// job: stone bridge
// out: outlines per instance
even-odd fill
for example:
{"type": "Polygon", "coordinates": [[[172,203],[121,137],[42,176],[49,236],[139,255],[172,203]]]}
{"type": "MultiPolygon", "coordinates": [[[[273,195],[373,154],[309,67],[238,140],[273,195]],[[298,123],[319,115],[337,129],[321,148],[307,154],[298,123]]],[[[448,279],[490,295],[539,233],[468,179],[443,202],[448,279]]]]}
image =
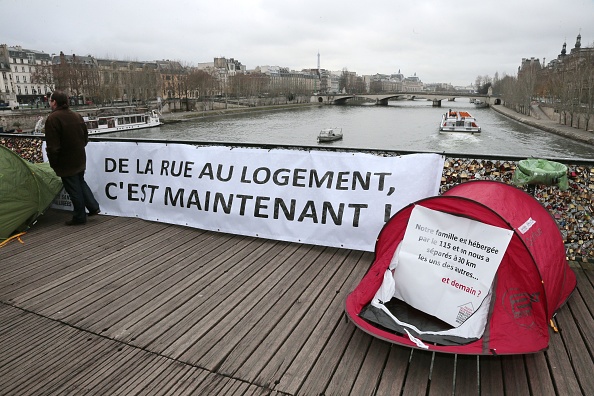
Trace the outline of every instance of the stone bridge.
{"type": "Polygon", "coordinates": [[[404,100],[425,99],[432,100],[434,107],[441,107],[442,100],[454,101],[458,98],[478,99],[491,105],[501,104],[501,98],[490,95],[456,92],[396,92],[394,93],[372,94],[347,94],[317,95],[311,97],[311,102],[316,102],[322,104],[337,104],[335,105],[345,104],[349,101],[364,101],[386,106],[390,100],[404,100]]]}

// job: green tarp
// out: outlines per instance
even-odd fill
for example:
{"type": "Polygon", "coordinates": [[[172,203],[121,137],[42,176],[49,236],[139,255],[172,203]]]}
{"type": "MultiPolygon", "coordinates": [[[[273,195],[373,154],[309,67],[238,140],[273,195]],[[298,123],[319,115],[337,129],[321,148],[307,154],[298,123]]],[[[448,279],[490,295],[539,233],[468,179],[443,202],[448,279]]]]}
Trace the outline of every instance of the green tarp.
{"type": "Polygon", "coordinates": [[[15,233],[25,231],[49,206],[62,189],[62,184],[61,180],[50,167],[48,163],[33,164],[23,159],[17,154],[5,147],[0,145],[0,241],[8,238],[15,233]]]}

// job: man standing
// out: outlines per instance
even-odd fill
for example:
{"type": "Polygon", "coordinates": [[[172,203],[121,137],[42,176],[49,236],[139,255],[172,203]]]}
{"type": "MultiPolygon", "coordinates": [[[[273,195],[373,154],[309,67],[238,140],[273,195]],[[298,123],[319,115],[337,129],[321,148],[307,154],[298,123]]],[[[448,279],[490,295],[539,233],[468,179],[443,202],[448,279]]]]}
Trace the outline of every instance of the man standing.
{"type": "Polygon", "coordinates": [[[97,215],[100,211],[99,205],[84,179],[84,175],[86,167],[86,156],[85,147],[88,142],[88,130],[81,115],[69,109],[67,96],[64,92],[56,91],[49,96],[49,102],[52,112],[48,117],[45,124],[46,146],[46,152],[51,166],[57,175],[61,177],[65,190],[69,194],[74,210],[72,219],[66,222],[66,225],[81,225],[86,223],[87,215],[85,208],[89,211],[89,216],[97,215]]]}

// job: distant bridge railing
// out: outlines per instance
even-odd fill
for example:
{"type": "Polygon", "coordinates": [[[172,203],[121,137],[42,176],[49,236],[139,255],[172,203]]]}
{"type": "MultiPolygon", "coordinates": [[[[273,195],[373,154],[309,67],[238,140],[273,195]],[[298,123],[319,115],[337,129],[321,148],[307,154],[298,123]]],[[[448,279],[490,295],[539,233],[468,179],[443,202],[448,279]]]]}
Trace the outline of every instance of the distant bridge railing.
{"type": "Polygon", "coordinates": [[[497,104],[501,104],[501,99],[497,96],[482,94],[462,92],[430,92],[418,91],[412,92],[409,91],[405,92],[398,92],[375,94],[337,94],[315,95],[311,97],[311,102],[323,104],[344,104],[350,100],[364,100],[369,102],[373,102],[379,105],[387,105],[388,101],[393,100],[412,99],[431,99],[435,103],[440,102],[436,105],[441,107],[441,101],[448,99],[462,98],[475,99],[479,99],[492,105],[497,104]]]}

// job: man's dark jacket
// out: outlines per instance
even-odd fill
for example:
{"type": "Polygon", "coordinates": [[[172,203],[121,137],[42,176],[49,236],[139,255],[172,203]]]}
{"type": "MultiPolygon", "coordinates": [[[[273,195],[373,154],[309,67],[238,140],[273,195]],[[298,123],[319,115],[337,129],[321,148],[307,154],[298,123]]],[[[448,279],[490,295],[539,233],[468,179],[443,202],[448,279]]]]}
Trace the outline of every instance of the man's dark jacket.
{"type": "Polygon", "coordinates": [[[62,106],[53,111],[48,117],[45,124],[45,133],[47,146],[46,151],[50,164],[57,175],[63,177],[72,176],[86,170],[86,158],[85,147],[88,142],[88,130],[81,115],[71,110],[66,106],[62,106]]]}

